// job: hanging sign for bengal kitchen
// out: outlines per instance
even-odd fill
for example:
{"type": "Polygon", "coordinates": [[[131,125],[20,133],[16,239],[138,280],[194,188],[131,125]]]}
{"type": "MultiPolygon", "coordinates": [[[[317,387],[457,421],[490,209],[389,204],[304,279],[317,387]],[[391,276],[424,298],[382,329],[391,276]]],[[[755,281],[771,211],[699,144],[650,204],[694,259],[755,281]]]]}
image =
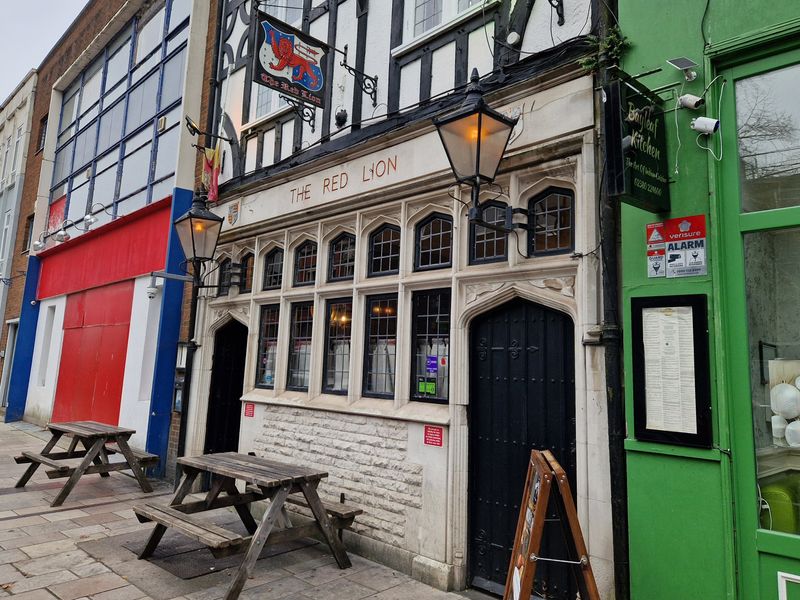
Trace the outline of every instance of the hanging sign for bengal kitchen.
{"type": "Polygon", "coordinates": [[[326,44],[298,30],[279,20],[259,11],[256,44],[256,56],[253,73],[253,78],[255,82],[278,91],[283,94],[319,108],[325,108],[324,93],[326,83],[328,55],[332,49],[326,44]]]}
{"type": "Polygon", "coordinates": [[[622,201],[654,213],[670,211],[669,186],[669,171],[666,141],[665,119],[661,100],[644,86],[621,71],[616,71],[619,79],[604,87],[606,103],[605,119],[606,125],[606,141],[609,194],[621,196],[622,201]]]}

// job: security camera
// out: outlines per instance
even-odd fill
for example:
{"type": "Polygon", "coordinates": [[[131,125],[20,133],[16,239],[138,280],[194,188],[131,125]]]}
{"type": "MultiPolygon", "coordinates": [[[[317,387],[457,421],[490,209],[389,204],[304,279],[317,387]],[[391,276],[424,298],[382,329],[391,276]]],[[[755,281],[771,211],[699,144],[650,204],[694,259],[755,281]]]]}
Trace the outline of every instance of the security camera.
{"type": "Polygon", "coordinates": [[[678,102],[680,107],[695,110],[704,105],[705,103],[704,98],[700,97],[690,94],[686,94],[678,97],[678,102]]]}
{"type": "Polygon", "coordinates": [[[707,117],[699,117],[691,120],[690,126],[694,130],[705,135],[710,135],[716,132],[719,128],[720,123],[719,120],[707,117]]]}
{"type": "Polygon", "coordinates": [[[146,294],[148,298],[148,299],[152,299],[156,297],[158,293],[158,287],[154,286],[148,286],[146,289],[146,294]]]}

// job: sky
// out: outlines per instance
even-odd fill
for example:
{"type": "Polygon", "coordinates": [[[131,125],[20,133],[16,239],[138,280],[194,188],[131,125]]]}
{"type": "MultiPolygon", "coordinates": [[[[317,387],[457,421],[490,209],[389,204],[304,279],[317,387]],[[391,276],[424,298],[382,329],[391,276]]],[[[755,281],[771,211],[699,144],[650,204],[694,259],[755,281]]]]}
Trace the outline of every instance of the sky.
{"type": "Polygon", "coordinates": [[[0,104],[4,101],[15,88],[30,69],[37,67],[87,2],[87,0],[0,0],[2,11],[0,18],[0,83],[0,104]]]}

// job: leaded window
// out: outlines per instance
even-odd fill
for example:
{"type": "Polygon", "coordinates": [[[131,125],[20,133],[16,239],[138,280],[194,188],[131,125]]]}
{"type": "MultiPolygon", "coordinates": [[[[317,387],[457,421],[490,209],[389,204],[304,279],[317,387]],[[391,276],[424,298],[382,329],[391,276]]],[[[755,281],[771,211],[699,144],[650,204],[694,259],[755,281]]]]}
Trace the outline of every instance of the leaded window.
{"type": "Polygon", "coordinates": [[[240,293],[247,293],[252,291],[253,282],[254,254],[248,253],[241,258],[240,263],[240,280],[239,289],[240,293]]]}
{"type": "Polygon", "coordinates": [[[416,252],[415,269],[422,270],[451,267],[452,259],[452,218],[443,215],[435,214],[422,221],[416,228],[416,252]]]}
{"type": "Polygon", "coordinates": [[[180,119],[190,3],[185,0],[166,0],[152,6],[126,26],[73,81],[63,94],[60,117],[56,122],[56,144],[50,200],[52,204],[66,197],[66,204],[61,217],[79,223],[94,204],[100,204],[115,217],[127,214],[172,194],[180,119]]]}
{"type": "Polygon", "coordinates": [[[574,195],[572,191],[562,188],[551,188],[536,196],[529,203],[529,216],[531,227],[529,234],[529,255],[538,255],[559,253],[571,251],[573,247],[574,228],[573,203],[574,195]]]}
{"type": "Polygon", "coordinates": [[[330,244],[329,265],[329,281],[353,280],[355,263],[355,250],[356,240],[353,234],[343,233],[335,238],[330,244]]]}
{"type": "MultiPolygon", "coordinates": [[[[476,224],[470,223],[470,264],[476,264],[502,261],[507,259],[508,234],[476,224]]],[[[486,223],[496,225],[504,225],[505,221],[506,205],[500,202],[492,202],[482,205],[482,218],[486,223]]]]}
{"type": "Polygon", "coordinates": [[[368,269],[369,276],[394,274],[399,272],[400,247],[400,231],[399,227],[388,225],[384,225],[371,234],[369,241],[370,248],[369,252],[368,269]]]}
{"type": "Polygon", "coordinates": [[[231,260],[226,258],[219,262],[217,296],[221,296],[228,295],[230,289],[232,266],[231,260]]]}
{"type": "Polygon", "coordinates": [[[313,302],[303,302],[293,304],[291,314],[291,328],[288,367],[287,389],[307,391],[309,382],[313,321],[313,302]]]}
{"type": "Polygon", "coordinates": [[[449,396],[449,378],[450,306],[451,292],[447,289],[421,292],[415,292],[413,296],[412,335],[412,398],[425,401],[446,403],[449,396]]]}
{"type": "Polygon", "coordinates": [[[275,380],[275,370],[277,354],[278,333],[280,306],[276,304],[261,306],[258,348],[258,360],[256,376],[256,386],[266,388],[274,388],[275,380]]]}
{"type": "Polygon", "coordinates": [[[352,318],[352,299],[343,299],[331,300],[327,301],[327,316],[325,358],[323,380],[323,392],[344,394],[348,392],[350,361],[352,318]]]}
{"type": "Polygon", "coordinates": [[[397,314],[397,295],[387,295],[385,296],[371,296],[366,298],[366,309],[365,354],[363,395],[373,396],[393,398],[395,389],[396,356],[397,314]]]}
{"type": "Polygon", "coordinates": [[[283,250],[277,248],[270,251],[266,256],[265,260],[263,286],[263,290],[280,289],[282,282],[283,259],[284,255],[283,250]]]}
{"type": "Polygon", "coordinates": [[[295,251],[294,282],[294,286],[314,285],[316,274],[317,250],[317,244],[310,240],[301,244],[295,251]]]}

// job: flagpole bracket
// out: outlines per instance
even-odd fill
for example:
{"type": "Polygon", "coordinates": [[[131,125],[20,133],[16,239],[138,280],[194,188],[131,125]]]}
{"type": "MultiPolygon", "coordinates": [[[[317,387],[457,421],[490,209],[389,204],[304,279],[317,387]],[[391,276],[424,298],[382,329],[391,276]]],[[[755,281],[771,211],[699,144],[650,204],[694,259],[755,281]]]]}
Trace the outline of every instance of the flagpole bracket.
{"type": "Polygon", "coordinates": [[[316,109],[302,102],[282,94],[280,94],[280,98],[284,100],[286,103],[292,107],[296,115],[304,122],[309,123],[312,134],[315,130],[315,125],[316,109]]]}

